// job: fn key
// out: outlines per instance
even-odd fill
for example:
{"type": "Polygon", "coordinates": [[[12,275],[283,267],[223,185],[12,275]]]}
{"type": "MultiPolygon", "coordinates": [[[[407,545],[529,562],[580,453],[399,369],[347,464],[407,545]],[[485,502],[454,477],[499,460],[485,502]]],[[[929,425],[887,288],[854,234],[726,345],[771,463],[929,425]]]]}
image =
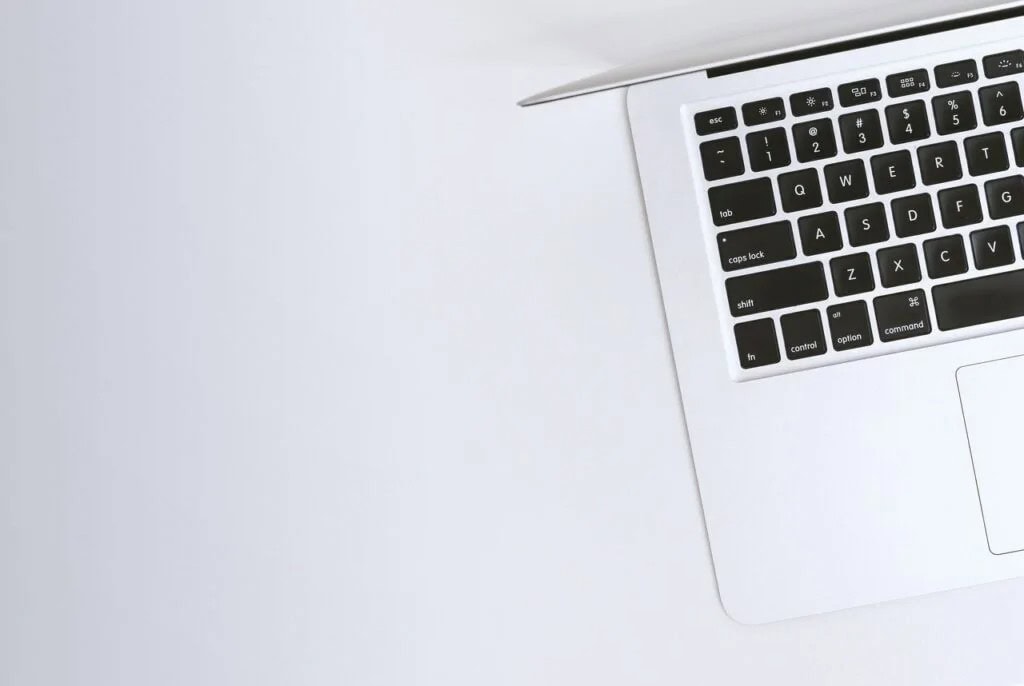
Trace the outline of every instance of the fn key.
{"type": "Polygon", "coordinates": [[[734,328],[740,364],[743,369],[750,369],[780,363],[780,355],[774,323],[772,319],[762,319],[738,324],[734,328]]]}

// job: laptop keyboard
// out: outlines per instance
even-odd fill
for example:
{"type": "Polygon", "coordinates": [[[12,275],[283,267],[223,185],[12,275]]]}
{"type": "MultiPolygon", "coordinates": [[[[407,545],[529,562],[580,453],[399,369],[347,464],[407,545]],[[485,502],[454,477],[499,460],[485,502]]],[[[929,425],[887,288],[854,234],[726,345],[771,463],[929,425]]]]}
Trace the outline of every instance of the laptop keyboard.
{"type": "Polygon", "coordinates": [[[717,251],[728,323],[740,369],[750,370],[802,361],[800,368],[889,352],[895,342],[904,342],[899,349],[926,344],[939,333],[1024,317],[1024,175],[1024,111],[1018,79],[1024,72],[1024,51],[1015,50],[800,89],[699,111],[693,115],[709,216],[717,251]]]}

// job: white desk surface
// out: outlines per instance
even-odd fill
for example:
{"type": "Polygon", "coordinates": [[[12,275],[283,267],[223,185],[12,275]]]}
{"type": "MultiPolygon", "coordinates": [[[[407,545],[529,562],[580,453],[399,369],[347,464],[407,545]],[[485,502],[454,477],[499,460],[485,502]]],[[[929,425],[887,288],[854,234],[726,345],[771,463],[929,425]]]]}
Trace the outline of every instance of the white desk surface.
{"type": "MultiPolygon", "coordinates": [[[[183,471],[160,495],[159,507],[135,507],[140,494],[68,492],[61,513],[83,537],[57,546],[37,542],[61,529],[46,516],[49,480],[22,455],[0,482],[0,541],[16,563],[0,576],[0,683],[16,685],[298,685],[391,686],[819,684],[1010,684],[1024,681],[1024,581],[1015,581],[760,627],[737,625],[723,613],[717,597],[620,94],[608,93],[526,111],[513,107],[516,99],[561,82],[686,45],[697,58],[805,40],[809,24],[828,35],[983,4],[950,0],[897,3],[878,0],[664,2],[660,0],[379,1],[190,0],[175,4],[175,31],[200,55],[243,49],[266,58],[221,63],[248,104],[271,107],[260,152],[273,161],[278,140],[289,162],[331,159],[304,176],[279,178],[290,198],[305,198],[298,185],[314,184],[324,225],[343,236],[334,261],[352,286],[336,303],[347,332],[339,349],[302,345],[332,360],[293,388],[320,394],[326,405],[306,418],[291,413],[291,450],[271,451],[239,480],[229,468],[208,463],[197,481],[183,471]],[[176,521],[197,522],[196,503],[202,505],[203,544],[184,534],[176,521]],[[160,583],[163,563],[180,571],[173,584],[160,583]],[[218,30],[239,32],[227,41],[203,21],[213,12],[218,30]],[[111,515],[123,506],[138,519],[123,523],[111,515]],[[81,560],[90,551],[103,553],[102,563],[81,560]]],[[[124,451],[88,467],[55,466],[66,488],[124,478],[134,467],[124,451]]],[[[204,64],[184,52],[178,66],[185,95],[201,92],[204,64]]],[[[144,28],[126,8],[118,21],[136,35],[140,61],[151,59],[144,28]]],[[[0,11],[23,19],[43,3],[13,3],[0,11]]],[[[302,403],[299,392],[274,399],[285,411],[302,403]]],[[[230,115],[208,123],[230,137],[230,115]]]]}

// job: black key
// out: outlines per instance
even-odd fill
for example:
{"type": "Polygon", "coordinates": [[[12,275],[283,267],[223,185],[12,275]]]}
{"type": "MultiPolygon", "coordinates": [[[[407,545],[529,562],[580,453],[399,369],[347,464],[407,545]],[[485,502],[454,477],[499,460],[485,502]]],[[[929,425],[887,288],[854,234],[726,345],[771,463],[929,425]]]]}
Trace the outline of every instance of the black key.
{"type": "Polygon", "coordinates": [[[932,290],[938,328],[944,331],[1009,319],[1024,316],[1024,270],[1017,270],[936,286],[932,290]]]}
{"type": "Polygon", "coordinates": [[[797,212],[822,206],[822,195],[817,171],[813,168],[798,171],[779,175],[778,181],[783,209],[786,212],[797,212]]]}
{"type": "Polygon", "coordinates": [[[711,188],[708,192],[713,221],[716,226],[721,226],[773,216],[776,212],[776,205],[771,181],[765,177],[747,181],[739,182],[711,188]]]}
{"type": "Polygon", "coordinates": [[[798,117],[825,112],[832,110],[834,105],[830,88],[823,88],[804,92],[796,93],[790,96],[790,108],[794,116],[798,117]]]}
{"type": "Polygon", "coordinates": [[[1010,122],[1018,121],[1024,117],[1019,88],[1017,82],[1010,82],[980,89],[979,94],[984,124],[992,126],[1010,122]]]}
{"type": "Polygon", "coordinates": [[[886,83],[889,96],[893,98],[916,94],[929,90],[930,84],[928,70],[920,69],[895,74],[891,75],[886,78],[886,83]]]}
{"type": "Polygon", "coordinates": [[[886,118],[891,142],[896,145],[924,139],[930,136],[927,112],[924,101],[918,100],[897,105],[893,105],[886,108],[886,118]]]}
{"type": "Polygon", "coordinates": [[[829,158],[837,154],[836,143],[832,122],[828,119],[820,119],[798,124],[793,127],[794,144],[797,158],[800,162],[809,162],[829,158]]]}
{"type": "Polygon", "coordinates": [[[700,153],[705,177],[709,182],[743,174],[745,170],[739,140],[736,136],[728,138],[705,142],[700,145],[700,153]]]}
{"type": "Polygon", "coordinates": [[[934,279],[965,273],[968,268],[962,236],[955,234],[927,241],[923,244],[927,269],[929,276],[934,279]]]}
{"type": "Polygon", "coordinates": [[[938,197],[943,226],[947,228],[957,228],[982,221],[982,211],[980,199],[976,185],[966,185],[940,191],[938,197]]]}
{"type": "Polygon", "coordinates": [[[912,189],[916,184],[912,158],[908,151],[904,150],[880,155],[870,158],[876,191],[880,194],[887,194],[912,189]]]}
{"type": "Polygon", "coordinates": [[[999,226],[972,232],[970,236],[975,265],[980,270],[1005,266],[1011,264],[1015,261],[1015,257],[1009,227],[1005,226],[999,226]]]}
{"type": "Polygon", "coordinates": [[[863,161],[858,159],[847,161],[825,166],[824,173],[830,202],[836,204],[864,198],[869,195],[868,179],[863,161]]]}
{"type": "Polygon", "coordinates": [[[848,153],[855,153],[882,147],[884,143],[883,133],[878,112],[874,110],[864,110],[864,111],[843,115],[839,119],[839,124],[844,150],[848,153]]]}
{"type": "Polygon", "coordinates": [[[827,346],[819,312],[815,309],[801,312],[784,315],[780,318],[786,355],[791,360],[797,360],[824,354],[827,350],[827,346]]]}
{"type": "Polygon", "coordinates": [[[754,126],[781,120],[785,118],[785,106],[782,98],[773,98],[744,104],[742,107],[742,112],[744,121],[747,126],[754,126]]]}
{"type": "Polygon", "coordinates": [[[735,108],[731,107],[727,107],[719,109],[697,113],[694,118],[696,131],[699,136],[708,135],[734,129],[738,126],[735,108]]]}
{"type": "Polygon", "coordinates": [[[838,352],[868,346],[873,343],[873,335],[866,305],[862,300],[829,307],[826,314],[829,324],[833,348],[838,352]]]}
{"type": "Polygon", "coordinates": [[[845,84],[838,86],[838,91],[840,103],[843,107],[850,107],[865,104],[877,101],[881,99],[881,91],[880,84],[878,79],[868,79],[845,84]]]}
{"type": "Polygon", "coordinates": [[[781,359],[773,320],[769,318],[737,324],[734,329],[741,368],[750,369],[778,363],[781,359]]]}
{"type": "Polygon", "coordinates": [[[1009,161],[1004,137],[1002,133],[998,131],[968,138],[964,140],[965,153],[969,173],[975,176],[1004,171],[1009,168],[1009,161]]]}
{"type": "Polygon", "coordinates": [[[958,180],[963,176],[957,144],[952,141],[917,148],[918,157],[922,180],[924,184],[931,185],[958,180]]]}
{"type": "Polygon", "coordinates": [[[927,307],[927,297],[922,289],[891,295],[881,296],[874,299],[874,306],[880,341],[891,342],[928,334],[932,329],[927,307]]]}
{"type": "Polygon", "coordinates": [[[1024,51],[1020,50],[1015,50],[987,56],[983,59],[983,67],[987,78],[999,78],[1024,72],[1024,51]]]}
{"type": "Polygon", "coordinates": [[[1014,129],[1011,133],[1011,140],[1014,151],[1015,163],[1018,167],[1024,167],[1024,127],[1014,129]]]}
{"type": "Polygon", "coordinates": [[[852,247],[857,247],[884,241],[889,238],[889,232],[884,205],[879,202],[866,205],[848,208],[845,212],[845,218],[849,243],[852,247]]]}
{"type": "Polygon", "coordinates": [[[837,212],[827,212],[825,213],[806,216],[801,218],[798,223],[802,248],[805,255],[812,256],[841,249],[843,245],[837,212]]]}
{"type": "Polygon", "coordinates": [[[987,198],[990,217],[994,220],[1024,214],[1024,177],[1016,175],[1006,178],[990,181],[985,184],[985,190],[987,198]]]}
{"type": "Polygon", "coordinates": [[[932,104],[937,132],[942,135],[968,131],[977,128],[977,120],[972,93],[967,90],[938,96],[932,99],[932,104]]]}
{"type": "Polygon", "coordinates": [[[748,134],[745,138],[752,171],[759,172],[782,167],[789,165],[791,161],[789,147],[785,129],[780,127],[748,134]]]}
{"type": "Polygon", "coordinates": [[[819,262],[759,272],[742,276],[733,277],[726,280],[726,289],[731,311],[734,316],[742,316],[817,302],[828,298],[828,291],[823,267],[819,262]]]}
{"type": "Polygon", "coordinates": [[[781,221],[774,223],[720,233],[717,240],[722,267],[726,272],[778,262],[796,257],[796,250],[790,221],[781,221]]]}
{"type": "Polygon", "coordinates": [[[927,193],[894,199],[891,205],[895,234],[900,237],[909,237],[934,231],[936,226],[931,197],[927,193]]]}
{"type": "Polygon", "coordinates": [[[976,62],[973,60],[965,60],[941,65],[934,68],[936,85],[940,88],[945,88],[972,83],[978,80],[978,74],[976,62]]]}
{"type": "Polygon", "coordinates": [[[865,252],[833,258],[830,263],[830,268],[835,294],[839,297],[844,297],[872,291],[875,287],[870,256],[865,252]]]}
{"type": "Polygon", "coordinates": [[[878,270],[882,286],[888,288],[907,285],[919,282],[921,278],[921,270],[916,248],[912,243],[879,250],[877,254],[878,270]]]}

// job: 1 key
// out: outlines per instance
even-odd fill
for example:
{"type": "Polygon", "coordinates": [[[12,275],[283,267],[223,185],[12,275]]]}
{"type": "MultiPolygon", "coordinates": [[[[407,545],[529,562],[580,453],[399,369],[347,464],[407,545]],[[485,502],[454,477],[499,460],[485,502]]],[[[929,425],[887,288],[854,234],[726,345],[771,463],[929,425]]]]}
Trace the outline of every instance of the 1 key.
{"type": "Polygon", "coordinates": [[[758,172],[783,167],[789,165],[791,161],[787,136],[784,128],[780,127],[748,134],[746,138],[746,143],[750,161],[751,171],[758,172]]]}

